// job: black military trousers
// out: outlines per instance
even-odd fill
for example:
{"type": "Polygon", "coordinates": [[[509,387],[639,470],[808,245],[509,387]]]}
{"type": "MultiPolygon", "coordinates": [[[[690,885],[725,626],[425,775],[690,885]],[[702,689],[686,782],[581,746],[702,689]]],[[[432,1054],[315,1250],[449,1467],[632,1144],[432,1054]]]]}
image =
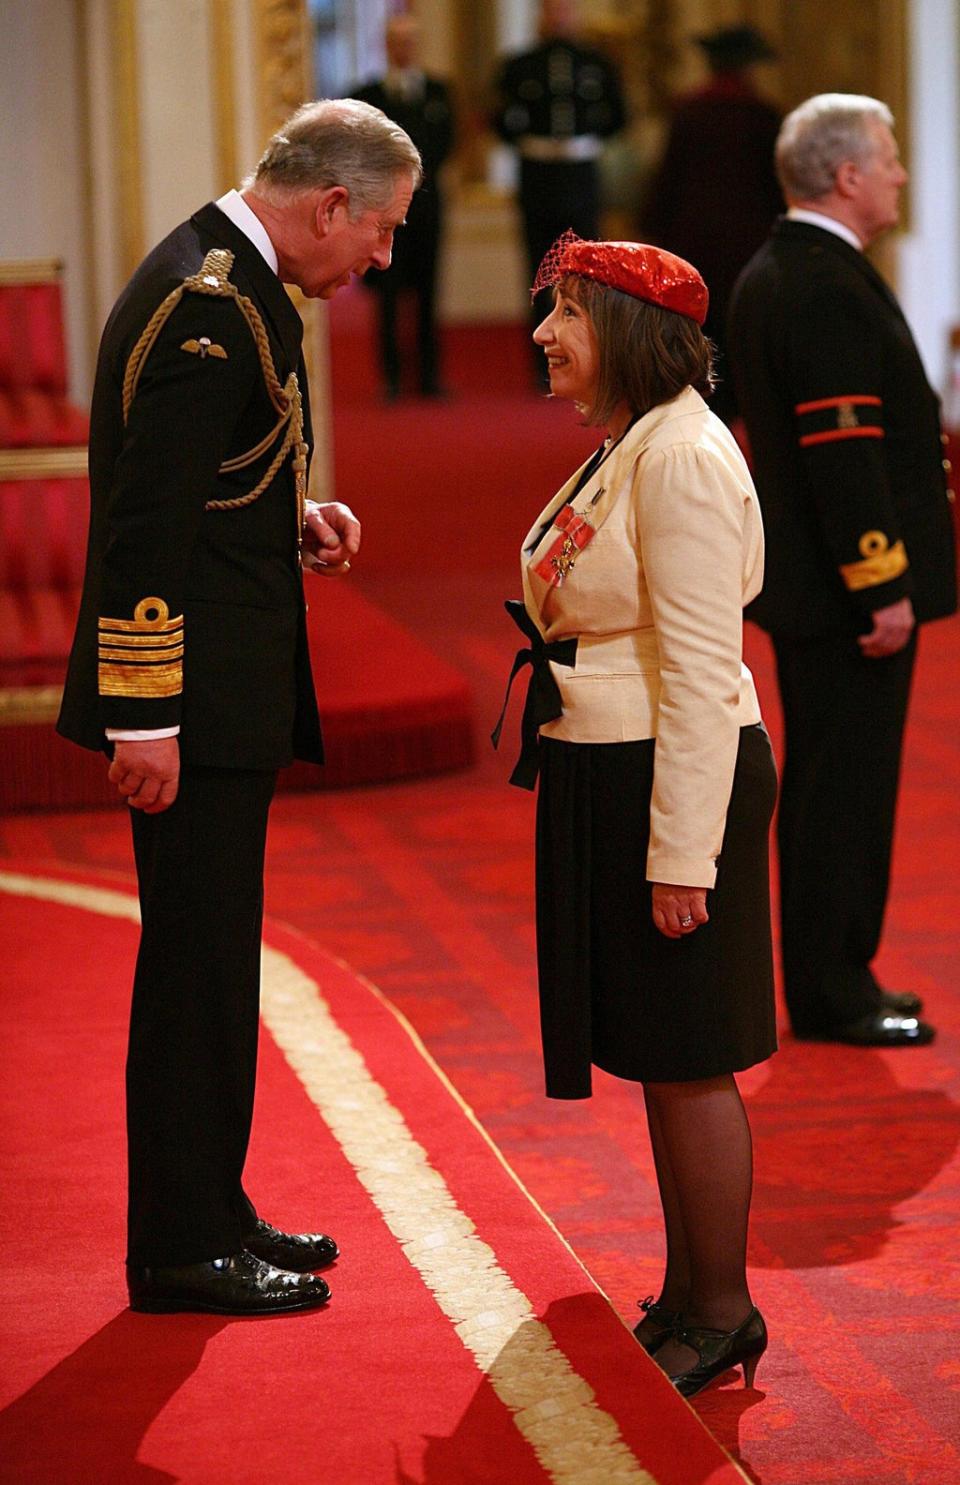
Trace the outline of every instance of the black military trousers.
{"type": "Polygon", "coordinates": [[[239,1252],[257,1217],[241,1186],[251,1122],[257,1057],[264,852],[268,811],[276,780],[276,773],[185,767],[175,805],[155,816],[131,811],[143,928],[134,979],[127,1071],[129,1190],[128,1263],[175,1266],[239,1252]]]}
{"type": "Polygon", "coordinates": [[[863,657],[853,637],[790,639],[773,636],[784,715],[786,746],[778,820],[783,971],[787,1004],[793,1029],[799,1035],[817,1035],[846,1026],[879,1007],[879,988],[869,964],[878,950],[888,892],[903,731],[916,650],[916,638],[901,653],[878,660],[863,657]]]}
{"type": "Polygon", "coordinates": [[[409,290],[416,301],[416,340],[419,388],[422,393],[429,394],[439,390],[439,356],[436,318],[437,272],[442,223],[439,207],[431,204],[431,209],[408,223],[404,230],[402,248],[395,248],[393,265],[382,274],[373,275],[371,285],[379,297],[379,347],[382,375],[387,392],[393,394],[400,390],[402,361],[398,332],[398,310],[402,295],[409,290]]]}

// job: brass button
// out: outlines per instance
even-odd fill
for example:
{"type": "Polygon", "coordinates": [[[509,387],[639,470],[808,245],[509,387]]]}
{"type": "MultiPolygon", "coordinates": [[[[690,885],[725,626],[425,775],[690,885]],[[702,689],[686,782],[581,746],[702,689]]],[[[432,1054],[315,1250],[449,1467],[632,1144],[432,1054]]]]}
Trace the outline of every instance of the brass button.
{"type": "Polygon", "coordinates": [[[949,443],[949,435],[945,432],[941,431],[940,436],[940,441],[945,448],[949,443]]]}
{"type": "Polygon", "coordinates": [[[952,470],[952,462],[948,459],[944,459],[942,462],[942,467],[946,474],[950,474],[952,470]]]}

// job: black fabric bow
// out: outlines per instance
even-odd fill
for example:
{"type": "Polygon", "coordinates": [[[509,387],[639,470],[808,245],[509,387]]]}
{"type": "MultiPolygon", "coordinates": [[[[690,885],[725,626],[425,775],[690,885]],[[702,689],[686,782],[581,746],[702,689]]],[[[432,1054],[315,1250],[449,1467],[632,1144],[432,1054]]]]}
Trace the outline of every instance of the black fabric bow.
{"type": "Polygon", "coordinates": [[[539,727],[562,716],[562,701],[559,687],[549,665],[549,661],[573,667],[576,659],[577,639],[573,638],[546,643],[520,600],[507,600],[504,608],[530,642],[529,647],[522,648],[517,652],[508,681],[502,711],[491,736],[494,749],[498,746],[514,680],[524,666],[530,663],[532,670],[521,722],[521,752],[509,780],[511,784],[530,790],[534,789],[539,771],[538,734],[539,727]]]}

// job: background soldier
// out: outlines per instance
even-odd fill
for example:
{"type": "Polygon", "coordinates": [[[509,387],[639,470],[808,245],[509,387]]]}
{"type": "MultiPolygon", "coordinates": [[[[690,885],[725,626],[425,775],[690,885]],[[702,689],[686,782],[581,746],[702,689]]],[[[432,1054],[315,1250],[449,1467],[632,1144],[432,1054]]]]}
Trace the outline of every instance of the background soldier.
{"type": "Polygon", "coordinates": [[[794,1030],[799,1037],[867,1045],[897,1046],[929,1042],[934,1029],[916,1018],[918,997],[881,990],[870,966],[878,948],[887,894],[902,737],[916,646],[915,623],[947,615],[956,608],[954,541],[942,460],[939,406],[898,303],[861,249],[897,221],[899,194],[908,177],[898,158],[889,109],[871,98],[833,94],[811,98],[786,118],[775,156],[789,211],[744,271],[734,293],[729,342],[738,393],[751,444],[767,539],[766,585],[750,613],[773,637],[786,725],[786,760],[778,818],[785,992],[794,1030]]]}
{"type": "Polygon", "coordinates": [[[425,396],[441,396],[435,307],[438,261],[443,225],[443,204],[438,175],[454,144],[454,121],[449,92],[445,83],[426,74],[419,64],[420,26],[413,16],[399,15],[388,20],[385,32],[388,67],[387,75],[356,90],[354,96],[381,109],[404,129],[421,152],[425,180],[411,203],[404,232],[397,238],[391,268],[370,277],[368,284],[378,292],[380,304],[379,341],[382,373],[387,400],[394,400],[401,388],[401,358],[397,337],[397,304],[403,288],[411,288],[417,303],[417,348],[420,392],[425,396]]]}
{"type": "MultiPolygon", "coordinates": [[[[625,112],[619,78],[613,65],[602,55],[577,44],[575,0],[543,0],[540,22],[540,46],[503,62],[496,81],[497,101],[494,126],[503,139],[517,147],[520,159],[519,195],[531,283],[546,252],[563,231],[571,227],[581,238],[599,237],[600,183],[598,164],[602,140],[624,128],[625,112]]],[[[539,295],[531,314],[535,328],[547,311],[548,294],[539,295]]],[[[537,380],[543,377],[543,357],[534,349],[537,380]]]]}
{"type": "Polygon", "coordinates": [[[711,74],[709,82],[676,102],[662,159],[650,184],[641,216],[644,232],[654,241],[696,265],[707,285],[711,299],[704,329],[717,348],[714,366],[718,379],[710,409],[729,423],[738,411],[726,352],[726,322],[732,289],[741,270],[766,238],[784,203],[774,168],[774,148],[782,115],[758,94],[754,77],[755,66],[776,56],[762,35],[752,26],[725,27],[696,38],[707,59],[711,74]]]}
{"type": "Polygon", "coordinates": [[[328,1299],[327,1285],[311,1272],[338,1256],[334,1240],[318,1234],[288,1236],[259,1219],[242,1186],[255,1080],[265,831],[277,770],[295,757],[323,761],[308,651],[298,548],[305,566],[344,573],[359,545],[360,527],[345,505],[304,505],[310,422],[301,345],[303,325],[282,285],[295,282],[307,297],[328,298],[355,273],[389,265],[393,231],[403,220],[420,173],[417,150],[400,128],[362,103],[330,101],[304,106],[270,142],[252,180],[176,228],[142,263],[111,312],[101,343],[92,407],[90,449],[92,521],[81,609],[58,730],[80,745],[113,753],[109,775],[130,806],[142,915],[127,1065],[129,1176],[128,1286],[133,1309],[265,1313],[310,1308],[328,1299]]]}

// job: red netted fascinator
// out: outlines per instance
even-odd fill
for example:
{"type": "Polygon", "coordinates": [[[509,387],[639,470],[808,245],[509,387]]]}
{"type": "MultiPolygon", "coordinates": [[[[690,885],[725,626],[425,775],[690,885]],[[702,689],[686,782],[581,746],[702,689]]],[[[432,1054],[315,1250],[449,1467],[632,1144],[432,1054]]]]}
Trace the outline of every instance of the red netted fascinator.
{"type": "Polygon", "coordinates": [[[707,287],[698,271],[687,261],[668,251],[651,245],[633,242],[607,242],[584,240],[568,229],[550,248],[541,262],[532,290],[534,295],[572,275],[586,277],[635,297],[687,316],[702,325],[706,317],[709,297],[707,287]]]}

